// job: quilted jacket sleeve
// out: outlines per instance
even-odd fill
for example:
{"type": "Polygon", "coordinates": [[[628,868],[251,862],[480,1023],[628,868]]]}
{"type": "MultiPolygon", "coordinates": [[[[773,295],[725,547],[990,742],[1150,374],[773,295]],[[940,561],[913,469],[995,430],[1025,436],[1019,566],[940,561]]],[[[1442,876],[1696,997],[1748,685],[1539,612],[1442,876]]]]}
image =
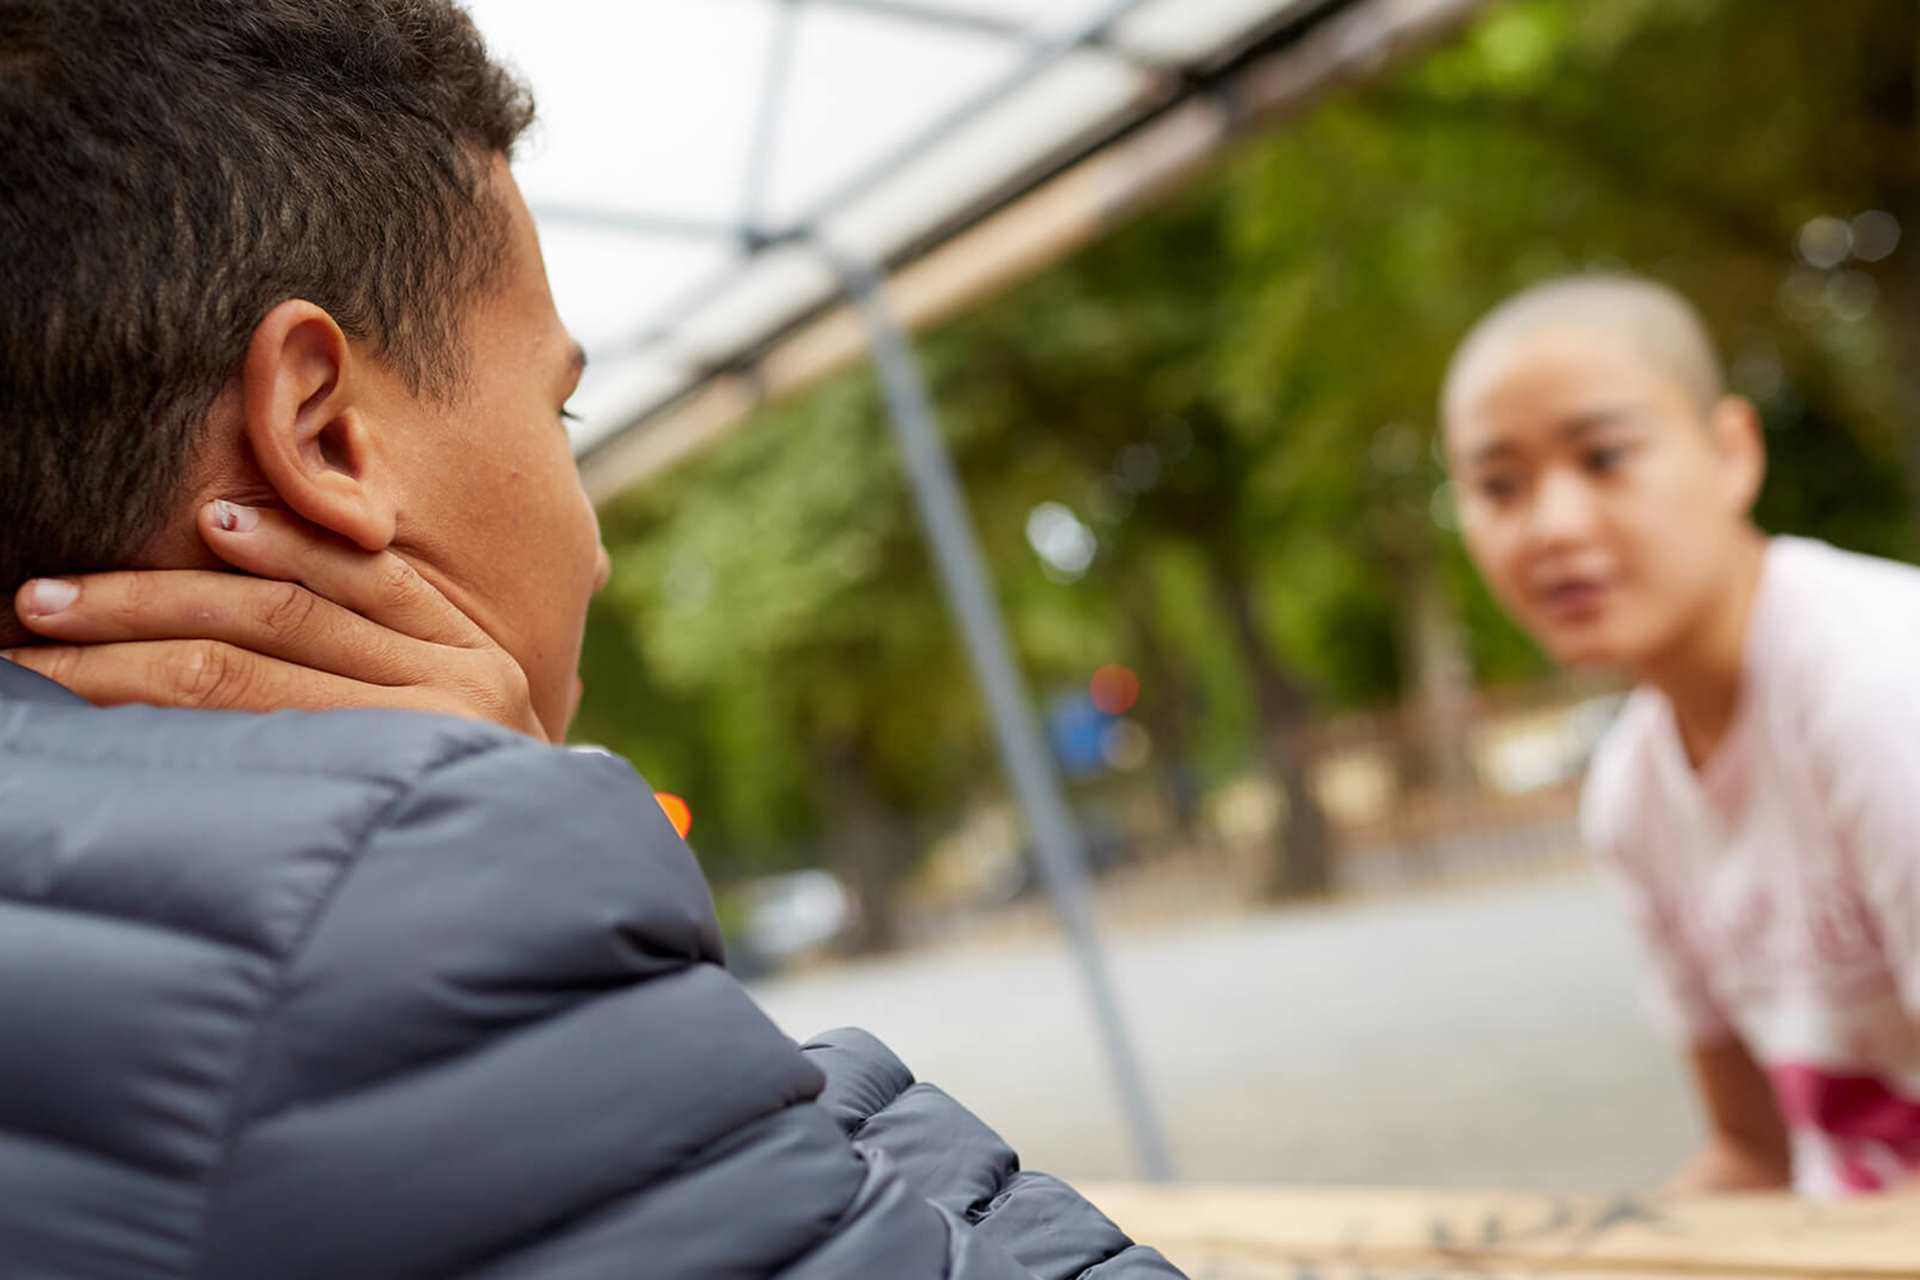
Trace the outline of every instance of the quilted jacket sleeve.
{"type": "Polygon", "coordinates": [[[473,1276],[513,1280],[889,1277],[955,1280],[1030,1280],[990,1238],[962,1239],[961,1224],[917,1195],[889,1158],[860,1152],[820,1106],[821,1072],[767,1020],[724,968],[708,891],[699,870],[638,779],[622,763],[490,739],[466,740],[391,797],[364,830],[330,833],[352,844],[287,963],[235,1104],[207,1227],[203,1275],[228,1280],[473,1276]]]}
{"type": "Polygon", "coordinates": [[[1132,1243],[1120,1229],[1065,1183],[1048,1175],[1021,1170],[1017,1155],[992,1129],[938,1088],[916,1081],[904,1064],[874,1037],[860,1030],[844,1029],[822,1035],[804,1046],[809,1057],[825,1074],[827,1084],[819,1101],[868,1158],[892,1162],[912,1190],[969,1227],[973,1236],[1003,1248],[1038,1280],[1182,1280],[1181,1273],[1155,1250],[1132,1243]]]}

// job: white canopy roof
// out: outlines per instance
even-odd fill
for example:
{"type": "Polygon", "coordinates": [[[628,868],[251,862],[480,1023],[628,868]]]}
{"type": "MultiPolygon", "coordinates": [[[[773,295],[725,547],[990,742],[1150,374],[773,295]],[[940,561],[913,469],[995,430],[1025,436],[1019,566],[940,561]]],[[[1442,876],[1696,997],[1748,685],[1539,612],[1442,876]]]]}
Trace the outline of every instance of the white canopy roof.
{"type": "MultiPolygon", "coordinates": [[[[1320,0],[467,0],[493,48],[532,81],[542,118],[517,170],[537,216],[561,313],[593,358],[575,409],[584,419],[574,438],[583,454],[644,421],[836,298],[840,285],[820,245],[875,265],[935,244],[1178,98],[1224,61],[1354,3],[1320,0]]],[[[1383,8],[1426,10],[1459,7],[1434,0],[1375,0],[1383,8]]]]}

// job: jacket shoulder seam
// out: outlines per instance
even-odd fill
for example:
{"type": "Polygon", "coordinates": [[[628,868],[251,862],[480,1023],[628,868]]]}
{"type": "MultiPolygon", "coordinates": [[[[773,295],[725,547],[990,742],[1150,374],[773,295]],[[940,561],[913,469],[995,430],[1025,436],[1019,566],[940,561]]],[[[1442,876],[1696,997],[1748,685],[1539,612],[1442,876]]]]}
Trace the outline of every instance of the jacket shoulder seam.
{"type": "Polygon", "coordinates": [[[333,768],[321,765],[290,764],[283,767],[251,763],[239,755],[197,762],[132,755],[92,754],[48,749],[45,745],[0,740],[0,754],[66,765],[190,775],[211,773],[267,778],[312,778],[410,787],[413,781],[447,764],[505,745],[498,740],[463,738],[450,743],[444,755],[402,764],[392,770],[333,768]]]}

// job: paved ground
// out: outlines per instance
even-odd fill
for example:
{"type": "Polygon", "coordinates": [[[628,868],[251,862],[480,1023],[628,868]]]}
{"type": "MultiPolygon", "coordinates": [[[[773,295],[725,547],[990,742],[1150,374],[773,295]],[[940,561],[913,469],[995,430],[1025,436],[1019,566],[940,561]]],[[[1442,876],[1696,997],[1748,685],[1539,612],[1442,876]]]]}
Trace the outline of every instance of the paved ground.
{"type": "MultiPolygon", "coordinates": [[[[1650,1182],[1683,1154],[1697,1131],[1676,1058],[1650,1031],[1635,1002],[1633,948],[1607,895],[1584,875],[1321,910],[1246,917],[1175,933],[1115,939],[1115,966],[1185,1178],[1238,1181],[1613,1190],[1650,1182]]],[[[934,953],[769,982],[756,991],[777,1022],[797,1036],[852,1022],[891,1042],[922,1077],[941,1084],[987,1117],[1023,1152],[1029,1165],[1080,1179],[1130,1177],[1135,1169],[1071,966],[1058,947],[1039,945],[934,953]]]]}

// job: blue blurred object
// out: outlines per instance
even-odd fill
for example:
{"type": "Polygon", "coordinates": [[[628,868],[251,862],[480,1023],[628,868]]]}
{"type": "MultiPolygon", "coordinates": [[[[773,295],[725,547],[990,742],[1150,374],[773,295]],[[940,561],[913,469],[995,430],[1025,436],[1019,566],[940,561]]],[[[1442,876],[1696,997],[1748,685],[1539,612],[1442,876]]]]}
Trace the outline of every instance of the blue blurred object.
{"type": "Polygon", "coordinates": [[[1105,744],[1115,718],[1098,709],[1085,692],[1076,691],[1056,697],[1049,706],[1047,721],[1049,740],[1064,772],[1071,778],[1082,779],[1097,775],[1107,768],[1105,744]]]}

